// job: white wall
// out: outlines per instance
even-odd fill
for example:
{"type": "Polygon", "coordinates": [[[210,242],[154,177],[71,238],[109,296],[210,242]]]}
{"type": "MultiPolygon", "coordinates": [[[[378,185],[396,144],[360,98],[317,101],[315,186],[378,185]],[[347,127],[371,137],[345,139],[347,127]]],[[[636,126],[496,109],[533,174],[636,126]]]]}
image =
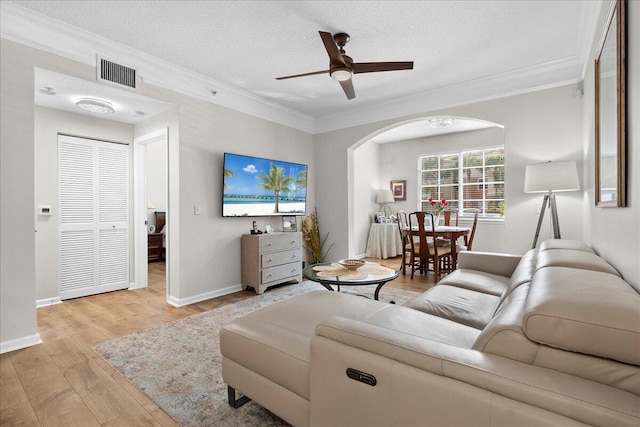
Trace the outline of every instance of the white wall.
{"type": "MultiPolygon", "coordinates": [[[[505,244],[504,251],[515,253],[523,253],[530,248],[537,223],[536,204],[540,198],[538,194],[524,194],[524,171],[527,164],[550,160],[575,160],[582,167],[583,138],[582,133],[582,97],[576,95],[577,85],[572,84],[554,88],[430,112],[397,120],[380,122],[321,134],[316,137],[316,160],[318,168],[317,182],[323,186],[318,188],[317,198],[320,221],[328,226],[331,235],[340,237],[330,257],[354,256],[356,247],[354,235],[350,234],[345,218],[352,225],[358,222],[347,209],[346,199],[351,190],[341,186],[349,174],[349,147],[363,141],[392,126],[421,117],[440,115],[471,117],[503,125],[506,160],[505,203],[509,212],[504,221],[505,244]]],[[[582,192],[558,194],[559,219],[563,238],[581,239],[583,234],[582,205],[582,192]]]]}
{"type": "MultiPolygon", "coordinates": [[[[313,135],[140,82],[138,93],[175,104],[177,117],[170,128],[169,149],[169,209],[175,230],[169,229],[174,248],[170,261],[171,301],[175,304],[184,304],[240,289],[240,236],[250,230],[252,218],[221,218],[222,168],[223,153],[226,151],[309,164],[308,210],[315,206],[315,176],[314,139],[313,135]],[[193,214],[193,204],[202,205],[202,215],[193,214]]],[[[95,80],[96,68],[2,39],[1,43],[1,157],[2,175],[0,243],[1,263],[0,334],[1,352],[39,342],[36,327],[36,263],[34,229],[35,219],[34,164],[34,67],[39,67],[91,81],[95,80]]],[[[262,228],[266,223],[281,229],[281,218],[258,219],[262,228]]],[[[139,135],[146,133],[145,126],[140,124],[134,132],[139,135]]],[[[149,131],[159,129],[155,125],[149,131]]]]}
{"type": "Polygon", "coordinates": [[[36,216],[36,250],[35,254],[36,270],[36,294],[39,305],[46,305],[48,300],[55,300],[59,298],[58,283],[58,233],[59,211],[58,188],[58,133],[107,141],[131,144],[133,135],[133,126],[108,120],[39,106],[35,106],[34,127],[35,161],[35,201],[36,207],[40,205],[50,205],[52,209],[52,216],[36,216]]]}
{"type": "MultiPolygon", "coordinates": [[[[584,158],[585,188],[584,197],[585,227],[584,240],[591,245],[601,256],[614,265],[627,281],[640,291],[640,112],[640,47],[640,6],[640,2],[632,1],[628,3],[627,18],[627,117],[627,196],[628,206],[624,208],[595,208],[595,109],[594,70],[593,63],[600,47],[600,30],[594,36],[592,50],[584,82],[585,95],[584,110],[584,158]]],[[[609,1],[602,8],[598,28],[604,28],[609,1]]]]}
{"type": "Polygon", "coordinates": [[[0,353],[40,342],[36,327],[35,247],[34,226],[35,207],[34,202],[34,154],[33,133],[34,111],[33,97],[34,91],[32,58],[28,55],[20,55],[17,46],[2,39],[0,47],[0,240],[0,353]]]}
{"type": "Polygon", "coordinates": [[[362,145],[353,151],[354,169],[353,167],[354,185],[353,206],[354,217],[360,219],[355,224],[353,229],[356,245],[354,252],[356,256],[364,256],[366,248],[370,226],[370,221],[371,213],[379,210],[380,205],[376,204],[377,192],[380,189],[387,189],[385,181],[380,179],[380,148],[378,144],[372,143],[362,145]]]}
{"type": "MultiPolygon", "coordinates": [[[[380,144],[380,155],[381,161],[380,178],[383,183],[393,179],[407,180],[407,200],[394,203],[394,211],[403,210],[409,213],[420,209],[419,198],[420,200],[419,188],[420,184],[418,158],[425,155],[442,154],[472,149],[479,149],[504,145],[504,130],[500,127],[496,127],[473,131],[444,135],[383,144],[380,144]]],[[[474,238],[474,249],[480,251],[505,252],[504,222],[500,220],[480,220],[474,238]]],[[[368,142],[364,145],[379,145],[372,142],[368,142]]]]}

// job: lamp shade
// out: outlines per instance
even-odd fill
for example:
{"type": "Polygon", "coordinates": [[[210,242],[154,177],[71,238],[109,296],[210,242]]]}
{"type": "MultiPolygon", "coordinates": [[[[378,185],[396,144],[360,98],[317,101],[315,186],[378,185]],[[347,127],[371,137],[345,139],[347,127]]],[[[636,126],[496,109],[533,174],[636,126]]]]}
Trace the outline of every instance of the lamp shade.
{"type": "Polygon", "coordinates": [[[565,191],[575,191],[580,189],[576,163],[575,161],[562,161],[560,162],[549,162],[527,165],[525,172],[525,182],[524,189],[525,193],[545,192],[552,191],[556,192],[565,191]]]}
{"type": "Polygon", "coordinates": [[[377,196],[376,203],[380,204],[391,203],[395,202],[393,195],[394,194],[390,191],[392,190],[384,189],[380,189],[382,190],[378,190],[377,196]]]}

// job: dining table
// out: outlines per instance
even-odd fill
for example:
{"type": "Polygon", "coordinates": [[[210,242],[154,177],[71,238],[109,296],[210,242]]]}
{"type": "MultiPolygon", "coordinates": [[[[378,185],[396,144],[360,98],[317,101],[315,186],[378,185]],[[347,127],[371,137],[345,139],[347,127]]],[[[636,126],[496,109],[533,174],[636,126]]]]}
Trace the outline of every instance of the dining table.
{"type": "MultiPolygon", "coordinates": [[[[446,239],[450,240],[451,247],[452,269],[457,269],[457,250],[456,243],[458,239],[469,234],[472,229],[468,227],[439,225],[435,227],[434,233],[436,238],[446,239]]],[[[419,227],[415,226],[411,229],[412,234],[417,233],[419,227]]],[[[431,233],[431,227],[426,227],[429,234],[431,233]]]]}

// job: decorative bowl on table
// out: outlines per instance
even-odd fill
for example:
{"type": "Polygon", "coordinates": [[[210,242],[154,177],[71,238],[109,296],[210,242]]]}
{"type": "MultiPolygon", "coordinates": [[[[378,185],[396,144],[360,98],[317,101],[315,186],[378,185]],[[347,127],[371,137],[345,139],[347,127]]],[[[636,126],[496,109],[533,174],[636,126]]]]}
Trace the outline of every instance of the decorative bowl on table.
{"type": "Polygon", "coordinates": [[[338,263],[344,267],[350,270],[355,270],[365,265],[365,261],[360,259],[342,259],[344,260],[339,260],[338,263]]]}

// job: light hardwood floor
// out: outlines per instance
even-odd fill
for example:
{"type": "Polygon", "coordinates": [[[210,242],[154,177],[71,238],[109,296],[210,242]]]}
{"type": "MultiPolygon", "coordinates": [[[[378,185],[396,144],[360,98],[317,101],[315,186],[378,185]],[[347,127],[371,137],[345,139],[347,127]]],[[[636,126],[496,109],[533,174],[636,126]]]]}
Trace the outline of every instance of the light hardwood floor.
{"type": "MultiPolygon", "coordinates": [[[[44,344],[0,355],[0,425],[5,426],[175,426],[176,422],[90,348],[94,344],[255,296],[252,290],[239,292],[180,308],[166,304],[164,273],[166,264],[160,262],[149,265],[149,288],[119,291],[71,300],[54,306],[39,308],[37,312],[38,332],[44,344]]],[[[386,285],[416,291],[424,291],[433,285],[433,275],[423,276],[418,275],[413,280],[401,274],[399,278],[386,285]]],[[[368,259],[396,268],[400,266],[400,258],[385,260],[368,259]]]]}

